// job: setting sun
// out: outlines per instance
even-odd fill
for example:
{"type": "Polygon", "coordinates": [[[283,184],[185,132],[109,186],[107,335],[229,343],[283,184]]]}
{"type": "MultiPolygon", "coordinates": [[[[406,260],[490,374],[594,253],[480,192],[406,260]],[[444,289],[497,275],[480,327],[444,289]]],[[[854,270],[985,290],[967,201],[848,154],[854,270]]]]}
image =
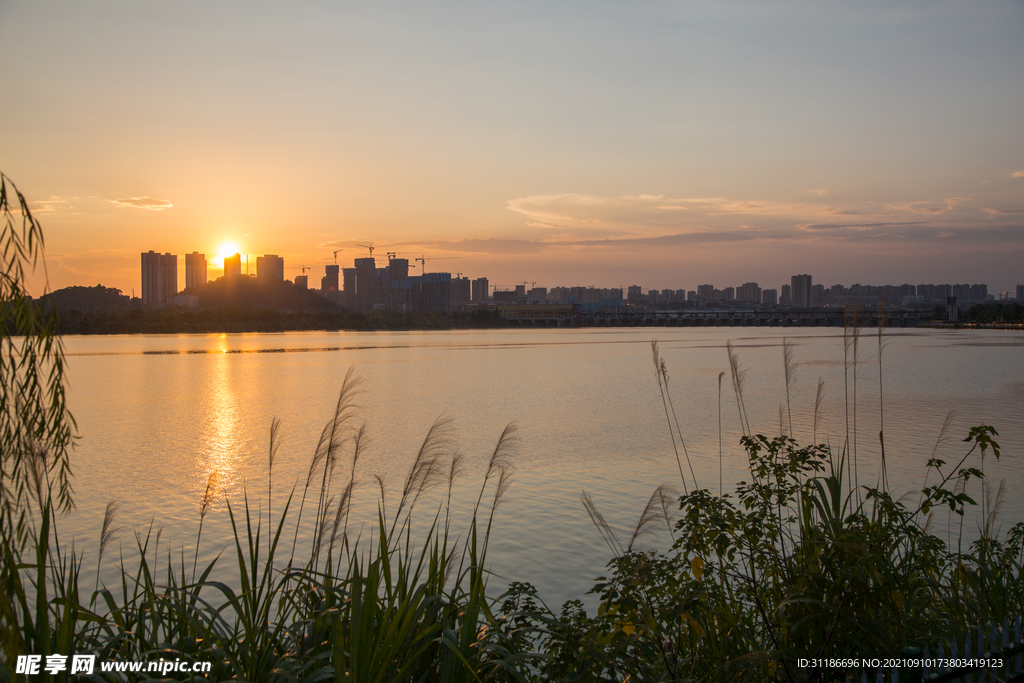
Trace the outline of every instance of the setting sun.
{"type": "Polygon", "coordinates": [[[222,259],[240,252],[238,245],[232,242],[224,242],[218,248],[218,256],[222,259]]]}

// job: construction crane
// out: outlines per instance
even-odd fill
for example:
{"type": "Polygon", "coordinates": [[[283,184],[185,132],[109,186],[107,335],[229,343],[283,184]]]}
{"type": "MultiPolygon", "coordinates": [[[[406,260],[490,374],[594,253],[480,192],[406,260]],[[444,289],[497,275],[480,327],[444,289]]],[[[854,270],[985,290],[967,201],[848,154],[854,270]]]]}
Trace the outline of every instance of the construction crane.
{"type": "Polygon", "coordinates": [[[335,265],[337,265],[337,254],[341,252],[343,250],[337,250],[333,252],[334,257],[335,265]]]}
{"type": "Polygon", "coordinates": [[[307,270],[312,270],[312,267],[308,267],[303,265],[300,268],[304,277],[307,270]]]}
{"type": "Polygon", "coordinates": [[[367,245],[357,244],[356,246],[368,249],[371,257],[373,253],[374,247],[373,245],[367,245]]]}
{"type": "Polygon", "coordinates": [[[422,256],[413,260],[418,261],[421,263],[423,275],[426,273],[425,262],[429,260],[433,261],[440,260],[457,260],[462,257],[428,257],[422,256]]]}

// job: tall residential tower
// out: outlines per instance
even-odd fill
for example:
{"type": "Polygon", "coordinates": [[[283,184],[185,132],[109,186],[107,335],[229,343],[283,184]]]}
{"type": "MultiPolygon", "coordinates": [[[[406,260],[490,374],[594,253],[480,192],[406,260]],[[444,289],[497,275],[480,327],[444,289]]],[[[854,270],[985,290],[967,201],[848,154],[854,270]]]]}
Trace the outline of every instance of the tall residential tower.
{"type": "Polygon", "coordinates": [[[186,289],[198,286],[204,284],[208,281],[208,273],[207,260],[204,254],[194,252],[185,256],[185,283],[186,289]]]}
{"type": "Polygon", "coordinates": [[[143,305],[155,305],[164,304],[169,296],[177,295],[177,256],[169,253],[161,254],[151,251],[141,254],[142,296],[143,305]]]}

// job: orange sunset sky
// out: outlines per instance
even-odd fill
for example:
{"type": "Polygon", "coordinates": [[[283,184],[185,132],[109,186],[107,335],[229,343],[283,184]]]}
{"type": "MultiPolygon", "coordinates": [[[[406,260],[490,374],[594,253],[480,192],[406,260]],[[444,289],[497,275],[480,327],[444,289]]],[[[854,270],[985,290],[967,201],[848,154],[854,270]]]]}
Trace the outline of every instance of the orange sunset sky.
{"type": "Polygon", "coordinates": [[[0,167],[28,197],[46,232],[49,287],[101,284],[140,294],[140,251],[189,252],[216,257],[227,242],[247,254],[281,254],[289,280],[310,265],[312,285],[335,256],[346,267],[372,243],[377,252],[453,259],[427,266],[509,286],[526,281],[541,285],[694,289],[698,284],[779,286],[795,273],[809,273],[821,284],[986,283],[994,294],[1024,283],[1024,6],[1022,2],[501,2],[34,2],[0,1],[0,167]]]}

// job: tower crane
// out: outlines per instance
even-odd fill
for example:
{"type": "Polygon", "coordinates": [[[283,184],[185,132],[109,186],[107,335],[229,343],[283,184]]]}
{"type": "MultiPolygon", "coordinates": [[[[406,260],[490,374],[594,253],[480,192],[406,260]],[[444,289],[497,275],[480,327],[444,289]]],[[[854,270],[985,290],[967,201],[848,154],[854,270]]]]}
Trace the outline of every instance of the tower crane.
{"type": "Polygon", "coordinates": [[[373,245],[367,245],[357,244],[356,246],[368,249],[371,257],[373,253],[374,247],[373,245]]]}
{"type": "Polygon", "coordinates": [[[337,254],[341,252],[343,250],[337,250],[333,252],[334,257],[335,265],[337,265],[337,254]]]}
{"type": "Polygon", "coordinates": [[[422,256],[413,260],[420,261],[423,275],[426,273],[425,264],[426,261],[447,260],[457,260],[462,257],[428,257],[422,256]]]}

